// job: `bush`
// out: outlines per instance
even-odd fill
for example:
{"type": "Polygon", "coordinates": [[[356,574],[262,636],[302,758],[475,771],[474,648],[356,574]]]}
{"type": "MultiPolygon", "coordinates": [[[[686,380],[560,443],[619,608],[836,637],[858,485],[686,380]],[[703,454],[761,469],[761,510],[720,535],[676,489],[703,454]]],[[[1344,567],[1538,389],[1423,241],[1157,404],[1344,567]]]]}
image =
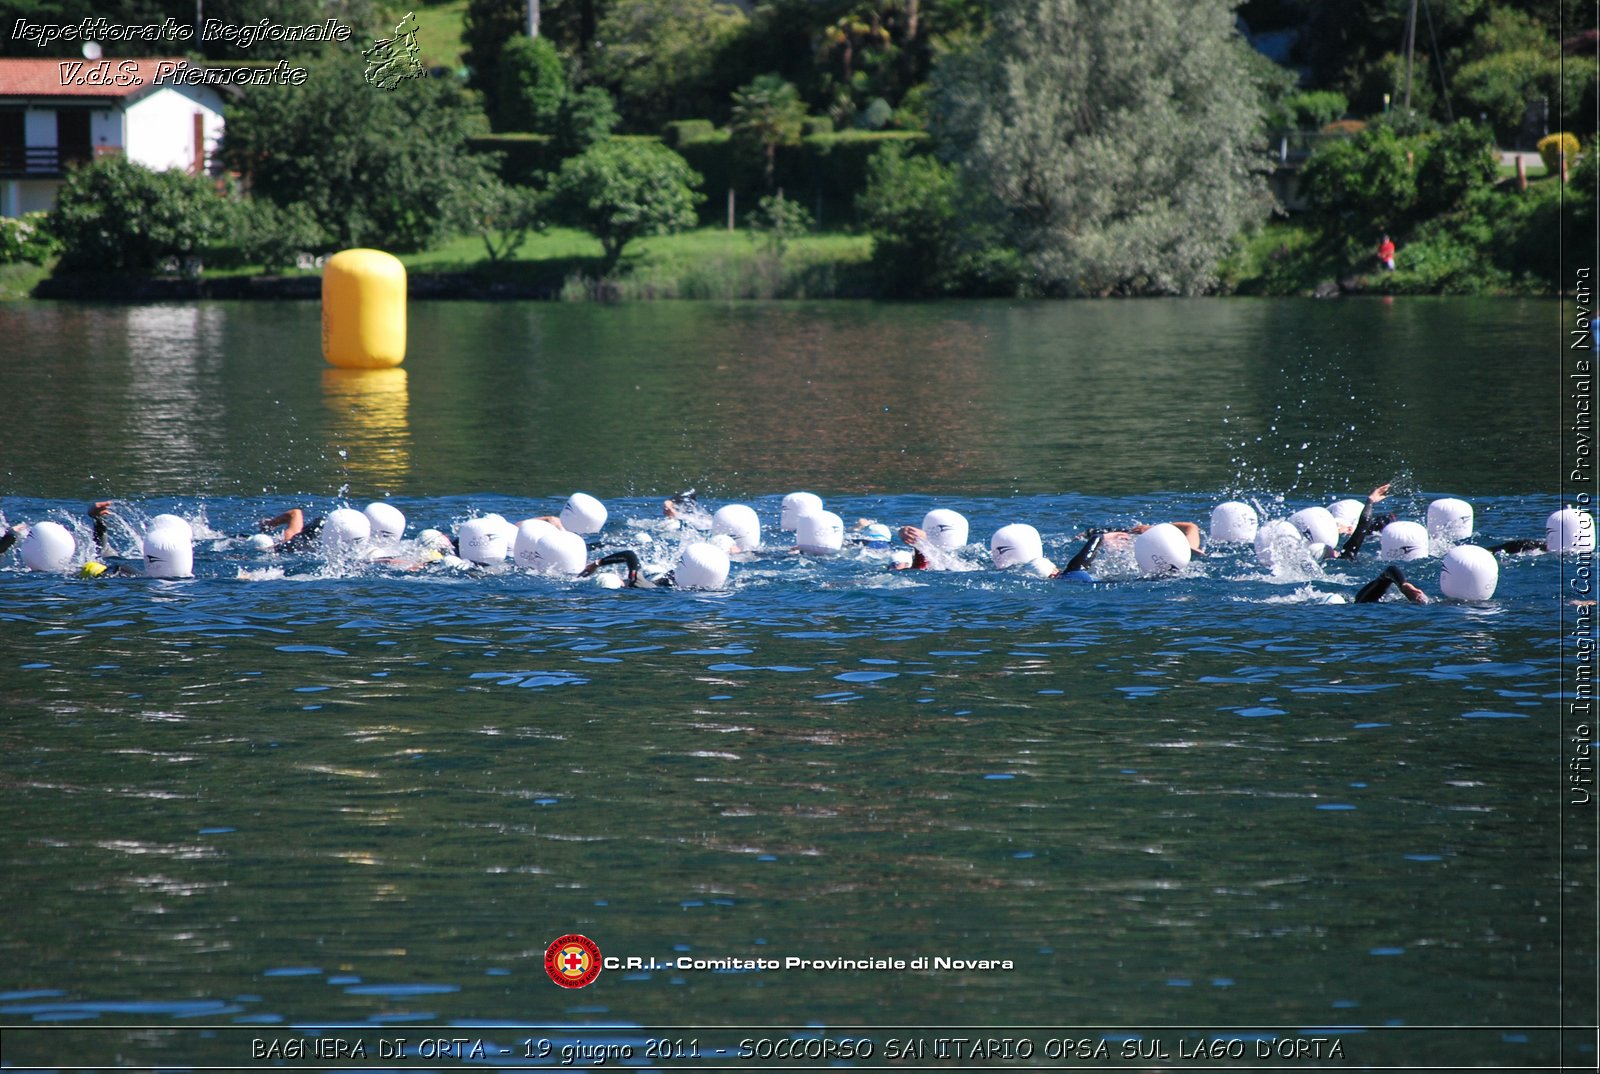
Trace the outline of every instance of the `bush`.
{"type": "Polygon", "coordinates": [[[517,36],[505,42],[499,56],[493,120],[495,131],[525,131],[552,135],[563,101],[569,93],[568,79],[563,62],[555,47],[548,39],[517,36]]]}
{"type": "Polygon", "coordinates": [[[56,252],[57,246],[45,226],[48,214],[43,212],[34,212],[15,218],[0,217],[0,264],[27,263],[42,265],[56,252]]]}
{"type": "Polygon", "coordinates": [[[1398,231],[1417,203],[1416,142],[1399,136],[1390,126],[1370,126],[1352,138],[1326,142],[1313,153],[1300,174],[1300,190],[1313,208],[1327,214],[1358,221],[1373,231],[1398,231]]]}
{"type": "Polygon", "coordinates": [[[1434,215],[1452,210],[1464,203],[1473,192],[1492,185],[1498,177],[1499,157],[1491,132],[1466,120],[1459,120],[1425,142],[1417,179],[1419,213],[1423,215],[1434,215]]]}
{"type": "Polygon", "coordinates": [[[596,144],[582,154],[564,162],[551,187],[551,197],[559,217],[599,239],[605,252],[604,272],[614,268],[626,244],[634,238],[683,230],[696,224],[695,209],[700,197],[693,188],[701,181],[681,156],[653,140],[615,138],[596,144]]]}
{"type": "Polygon", "coordinates": [[[194,259],[229,233],[237,215],[236,205],[219,194],[209,180],[174,171],[156,172],[116,155],[72,171],[58,194],[56,206],[46,219],[48,231],[64,250],[58,267],[61,272],[106,272],[142,275],[156,273],[171,259],[194,259]]]}
{"type": "Polygon", "coordinates": [[[1572,133],[1560,132],[1541,138],[1537,144],[1537,149],[1549,174],[1560,174],[1563,160],[1574,163],[1579,160],[1580,146],[1578,139],[1572,133]]]}
{"type": "Polygon", "coordinates": [[[245,264],[260,264],[266,272],[271,273],[295,266],[301,253],[331,253],[332,244],[325,231],[319,226],[306,206],[298,203],[283,209],[269,201],[252,199],[243,207],[239,221],[243,239],[236,244],[237,260],[245,264]]]}
{"type": "Polygon", "coordinates": [[[674,149],[690,143],[717,139],[717,129],[709,119],[687,119],[668,122],[664,128],[664,141],[674,149]]]}

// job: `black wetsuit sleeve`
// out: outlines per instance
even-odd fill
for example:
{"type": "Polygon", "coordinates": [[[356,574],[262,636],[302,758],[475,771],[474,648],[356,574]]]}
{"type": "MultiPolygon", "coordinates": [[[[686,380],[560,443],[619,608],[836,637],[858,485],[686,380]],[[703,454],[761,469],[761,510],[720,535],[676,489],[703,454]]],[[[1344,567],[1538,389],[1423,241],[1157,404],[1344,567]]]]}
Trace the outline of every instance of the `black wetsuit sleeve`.
{"type": "Polygon", "coordinates": [[[4,555],[17,541],[19,537],[18,533],[12,529],[8,528],[0,534],[0,555],[4,555]]]}
{"type": "Polygon", "coordinates": [[[1058,572],[1057,577],[1064,577],[1074,571],[1087,571],[1101,547],[1104,535],[1101,531],[1091,530],[1084,544],[1075,554],[1066,566],[1058,572]]]}
{"type": "Polygon", "coordinates": [[[627,586],[638,586],[641,562],[636,552],[629,550],[623,550],[605,555],[594,564],[594,568],[616,564],[625,564],[627,571],[627,586]]]}
{"type": "Polygon", "coordinates": [[[1373,508],[1373,504],[1369,502],[1363,508],[1359,518],[1344,546],[1332,558],[1354,560],[1366,539],[1378,527],[1373,508]]]}
{"type": "Polygon", "coordinates": [[[104,555],[107,530],[103,515],[92,515],[93,525],[93,538],[94,546],[98,554],[104,555]]]}
{"type": "Polygon", "coordinates": [[[1536,551],[1547,551],[1547,542],[1531,539],[1514,539],[1488,548],[1490,552],[1510,555],[1515,554],[1521,554],[1536,551]]]}
{"type": "Polygon", "coordinates": [[[1392,586],[1404,584],[1407,580],[1398,566],[1391,565],[1359,590],[1354,599],[1354,603],[1367,603],[1379,601],[1392,586]]]}

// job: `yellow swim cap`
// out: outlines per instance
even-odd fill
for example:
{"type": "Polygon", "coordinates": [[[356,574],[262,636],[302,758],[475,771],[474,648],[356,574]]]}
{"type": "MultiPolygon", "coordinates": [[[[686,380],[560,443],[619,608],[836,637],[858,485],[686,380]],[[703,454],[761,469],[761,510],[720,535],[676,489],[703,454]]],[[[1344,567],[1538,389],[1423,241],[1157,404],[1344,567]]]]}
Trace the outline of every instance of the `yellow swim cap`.
{"type": "Polygon", "coordinates": [[[84,578],[93,578],[101,576],[107,571],[107,567],[102,563],[92,560],[86,562],[80,570],[79,577],[84,578]]]}

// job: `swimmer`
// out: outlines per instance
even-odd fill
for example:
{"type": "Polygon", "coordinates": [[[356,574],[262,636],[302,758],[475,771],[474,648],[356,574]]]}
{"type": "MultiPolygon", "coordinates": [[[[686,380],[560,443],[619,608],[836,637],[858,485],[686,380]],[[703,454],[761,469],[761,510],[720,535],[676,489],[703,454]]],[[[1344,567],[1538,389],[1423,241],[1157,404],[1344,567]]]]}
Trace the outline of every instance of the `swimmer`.
{"type": "Polygon", "coordinates": [[[588,565],[579,573],[580,577],[591,577],[602,567],[620,565],[626,567],[621,584],[628,588],[720,589],[726,583],[730,562],[727,554],[713,543],[701,541],[690,544],[684,550],[678,566],[652,578],[645,576],[638,553],[630,549],[611,553],[588,565]]]}
{"type": "Polygon", "coordinates": [[[1380,531],[1388,524],[1395,520],[1393,515],[1376,516],[1372,508],[1387,497],[1391,484],[1386,482],[1371,491],[1357,521],[1351,524],[1337,523],[1339,532],[1348,536],[1344,544],[1337,549],[1329,547],[1324,556],[1329,559],[1354,560],[1365,541],[1372,533],[1380,531]]]}
{"type": "Polygon", "coordinates": [[[298,553],[312,550],[325,520],[319,517],[308,523],[301,508],[291,508],[271,518],[260,521],[257,526],[258,532],[271,538],[274,543],[261,550],[289,553],[298,553]],[[277,535],[271,532],[280,527],[283,531],[277,535]]]}
{"type": "MultiPolygon", "coordinates": [[[[1461,544],[1446,554],[1441,564],[1439,587],[1443,597],[1451,600],[1476,602],[1490,600],[1497,585],[1499,569],[1494,555],[1484,548],[1461,544]]],[[[1391,564],[1357,592],[1353,603],[1370,603],[1379,601],[1392,588],[1398,588],[1408,602],[1420,604],[1431,603],[1430,599],[1422,590],[1407,579],[1398,565],[1391,564]]]]}
{"type": "Polygon", "coordinates": [[[701,530],[709,529],[711,523],[710,515],[697,502],[695,488],[689,488],[662,502],[662,514],[666,519],[701,530]]]}
{"type": "MultiPolygon", "coordinates": [[[[1086,539],[1097,533],[1103,540],[1115,545],[1128,545],[1137,537],[1153,528],[1153,524],[1139,523],[1126,530],[1091,530],[1079,536],[1086,539]]],[[[1189,546],[1191,557],[1204,558],[1206,554],[1201,547],[1201,531],[1196,523],[1185,521],[1176,521],[1168,523],[1178,529],[1184,536],[1189,546]]]]}

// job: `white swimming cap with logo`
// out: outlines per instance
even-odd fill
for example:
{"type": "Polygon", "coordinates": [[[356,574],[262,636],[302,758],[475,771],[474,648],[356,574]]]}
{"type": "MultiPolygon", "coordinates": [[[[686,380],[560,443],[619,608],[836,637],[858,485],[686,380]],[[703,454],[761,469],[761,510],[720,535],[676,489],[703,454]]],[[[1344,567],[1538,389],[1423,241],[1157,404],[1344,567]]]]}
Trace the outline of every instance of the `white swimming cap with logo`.
{"type": "Polygon", "coordinates": [[[1442,541],[1458,541],[1470,538],[1474,527],[1474,512],[1470,504],[1458,498],[1441,498],[1430,502],[1427,514],[1427,529],[1431,538],[1442,541]]]}
{"type": "Polygon", "coordinates": [[[605,526],[608,516],[607,508],[597,499],[588,493],[578,492],[571,495],[559,514],[563,527],[568,531],[580,534],[598,533],[605,526]]]}
{"type": "Polygon", "coordinates": [[[447,535],[435,528],[426,528],[418,533],[416,540],[418,544],[425,548],[446,553],[454,553],[454,546],[447,535]]]}
{"type": "Polygon", "coordinates": [[[755,511],[749,506],[742,504],[727,504],[717,509],[712,518],[712,534],[727,534],[733,538],[741,551],[755,551],[761,548],[761,536],[760,523],[755,511]]]}
{"type": "Polygon", "coordinates": [[[540,570],[537,548],[538,541],[546,534],[552,532],[560,532],[550,523],[542,519],[527,519],[517,526],[513,547],[513,557],[517,565],[524,569],[540,570]]]}
{"type": "Polygon", "coordinates": [[[1037,530],[1029,524],[1018,523],[1003,526],[992,535],[990,543],[991,558],[996,568],[1003,569],[1030,562],[1043,556],[1042,540],[1037,530]]]}
{"type": "Polygon", "coordinates": [[[1254,541],[1259,527],[1257,511],[1251,505],[1238,501],[1227,501],[1212,510],[1210,525],[1210,538],[1213,543],[1249,543],[1254,541]]]}
{"type": "Polygon", "coordinates": [[[1491,599],[1497,585],[1499,567],[1495,556],[1486,549],[1471,545],[1460,545],[1446,554],[1442,562],[1439,583],[1440,591],[1446,596],[1456,600],[1479,601],[1491,599]]]}
{"type": "Polygon", "coordinates": [[[1288,567],[1302,561],[1310,562],[1312,556],[1307,541],[1297,526],[1285,519],[1274,519],[1260,526],[1254,538],[1254,547],[1259,565],[1270,571],[1288,567]]]}
{"type": "Polygon", "coordinates": [[[147,576],[154,578],[191,578],[193,571],[193,551],[191,539],[184,529],[170,524],[150,530],[143,539],[143,556],[147,576]]]}
{"type": "Polygon", "coordinates": [[[19,545],[19,556],[30,570],[38,572],[65,572],[76,555],[76,542],[72,533],[58,522],[42,521],[31,527],[19,545]]]}
{"type": "Polygon", "coordinates": [[[797,531],[799,519],[806,514],[822,512],[823,503],[820,497],[810,492],[793,492],[784,497],[782,504],[780,529],[787,531],[797,531]]]}
{"type": "Polygon", "coordinates": [[[1163,575],[1177,573],[1190,562],[1192,549],[1185,534],[1171,523],[1160,523],[1139,534],[1135,542],[1135,557],[1141,571],[1147,574],[1159,574],[1163,575]]]}
{"type": "Polygon", "coordinates": [[[1406,561],[1426,558],[1429,554],[1429,540],[1427,530],[1422,524],[1411,521],[1395,521],[1384,527],[1380,535],[1380,559],[1392,561],[1406,561]]]}
{"type": "Polygon", "coordinates": [[[153,517],[146,528],[148,534],[160,529],[172,528],[182,532],[188,539],[193,540],[193,528],[190,522],[181,516],[169,513],[163,513],[153,517]]]}
{"type": "Polygon", "coordinates": [[[1333,547],[1338,543],[1338,524],[1328,508],[1313,506],[1298,511],[1291,515],[1289,520],[1301,533],[1309,543],[1333,547]]]}
{"type": "Polygon", "coordinates": [[[678,587],[690,589],[717,589],[723,586],[728,576],[730,564],[727,554],[708,542],[701,541],[690,544],[683,551],[681,560],[674,572],[674,581],[678,587]]]}
{"type": "Polygon", "coordinates": [[[1341,527],[1354,527],[1366,505],[1365,501],[1351,498],[1347,498],[1336,501],[1329,505],[1327,509],[1341,527]]]}
{"type": "Polygon", "coordinates": [[[406,522],[404,514],[390,503],[379,501],[369,504],[363,511],[369,520],[373,537],[389,541],[397,541],[403,538],[406,522]]]}
{"type": "Polygon", "coordinates": [[[535,568],[543,573],[575,576],[581,573],[587,565],[587,547],[582,535],[550,526],[538,539],[534,550],[535,568]]]}
{"type": "Polygon", "coordinates": [[[1561,553],[1575,553],[1592,552],[1595,548],[1595,520],[1591,514],[1567,507],[1548,515],[1546,526],[1546,546],[1549,551],[1561,553]]]}
{"type": "Polygon", "coordinates": [[[844,533],[843,520],[837,513],[826,510],[803,515],[797,520],[796,543],[802,552],[814,554],[836,552],[842,549],[844,533]]]}
{"type": "Polygon", "coordinates": [[[470,519],[459,527],[457,535],[458,555],[467,561],[481,565],[490,565],[502,562],[507,558],[509,547],[502,521],[497,516],[470,519]]]}
{"type": "Polygon", "coordinates": [[[326,550],[336,550],[356,544],[369,538],[371,534],[371,522],[365,514],[350,508],[339,508],[329,513],[319,532],[319,545],[326,550]]]}
{"type": "Polygon", "coordinates": [[[931,510],[925,515],[921,528],[935,547],[946,550],[955,550],[963,547],[968,543],[969,531],[968,521],[964,515],[951,509],[938,508],[931,510]]]}

